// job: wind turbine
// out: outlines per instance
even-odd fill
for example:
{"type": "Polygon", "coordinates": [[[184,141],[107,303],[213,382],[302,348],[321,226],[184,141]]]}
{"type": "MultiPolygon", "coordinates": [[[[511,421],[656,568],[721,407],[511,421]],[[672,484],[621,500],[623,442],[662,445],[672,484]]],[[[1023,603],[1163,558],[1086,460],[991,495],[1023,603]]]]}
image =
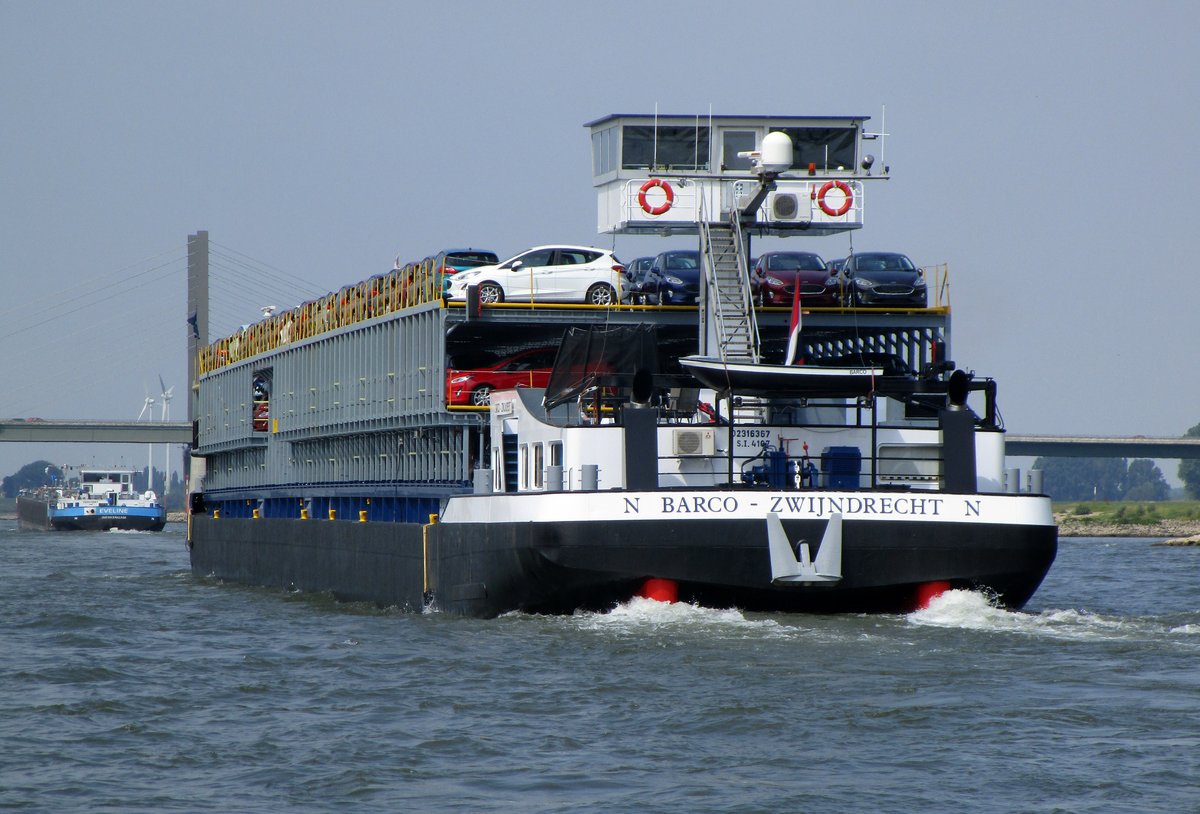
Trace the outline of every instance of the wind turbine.
{"type": "MultiPolygon", "coordinates": [[[[137,421],[141,421],[143,416],[147,416],[147,420],[153,421],[153,408],[155,400],[147,391],[142,409],[137,417],[137,421]]],[[[152,443],[148,443],[147,491],[152,490],[153,464],[153,447],[152,443]]]]}
{"type": "MultiPolygon", "coordinates": [[[[169,420],[169,405],[173,395],[174,386],[167,389],[161,375],[159,373],[161,413],[161,419],[164,423],[169,420]]],[[[164,479],[163,502],[165,506],[166,500],[166,495],[169,489],[170,477],[170,443],[163,444],[165,449],[164,458],[164,479]]]]}

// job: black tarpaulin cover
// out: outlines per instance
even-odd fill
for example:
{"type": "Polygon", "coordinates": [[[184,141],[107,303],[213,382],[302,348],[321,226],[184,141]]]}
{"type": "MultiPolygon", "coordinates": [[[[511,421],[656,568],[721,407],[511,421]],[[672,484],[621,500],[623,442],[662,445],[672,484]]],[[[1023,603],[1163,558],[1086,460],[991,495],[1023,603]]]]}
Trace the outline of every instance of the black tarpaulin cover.
{"type": "Polygon", "coordinates": [[[629,387],[633,385],[635,374],[643,377],[658,373],[657,341],[654,327],[649,325],[607,327],[569,328],[564,335],[546,389],[543,404],[548,409],[572,400],[593,387],[629,387]]]}

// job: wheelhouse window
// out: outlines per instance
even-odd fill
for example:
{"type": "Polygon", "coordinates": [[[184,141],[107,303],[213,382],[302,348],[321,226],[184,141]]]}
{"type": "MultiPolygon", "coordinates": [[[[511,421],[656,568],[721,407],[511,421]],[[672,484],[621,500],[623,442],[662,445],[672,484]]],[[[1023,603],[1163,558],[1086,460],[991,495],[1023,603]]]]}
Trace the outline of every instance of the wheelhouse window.
{"type": "Polygon", "coordinates": [[[722,149],[722,170],[731,171],[751,171],[753,164],[749,157],[739,157],[738,152],[750,152],[757,149],[758,131],[748,130],[729,130],[724,133],[722,149]]]}
{"type": "Polygon", "coordinates": [[[797,128],[793,127],[774,128],[786,134],[791,138],[793,146],[793,158],[792,169],[806,169],[811,163],[819,170],[835,170],[840,167],[851,170],[855,167],[856,130],[854,128],[816,127],[797,128]]]}
{"type": "Polygon", "coordinates": [[[593,162],[593,176],[599,176],[616,171],[617,167],[618,146],[617,127],[613,126],[592,134],[593,162]]]}
{"type": "Polygon", "coordinates": [[[680,170],[684,171],[707,170],[709,166],[709,128],[705,126],[665,126],[627,125],[622,128],[622,169],[680,170]]]}

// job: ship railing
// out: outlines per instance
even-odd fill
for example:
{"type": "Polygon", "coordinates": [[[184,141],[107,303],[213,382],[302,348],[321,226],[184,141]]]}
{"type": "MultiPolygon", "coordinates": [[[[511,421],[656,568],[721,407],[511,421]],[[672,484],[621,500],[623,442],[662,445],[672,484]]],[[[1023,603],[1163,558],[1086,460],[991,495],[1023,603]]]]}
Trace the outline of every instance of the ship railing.
{"type": "Polygon", "coordinates": [[[947,262],[930,266],[922,267],[926,281],[927,291],[931,291],[933,295],[929,306],[936,307],[948,307],[950,303],[949,290],[949,271],[947,262]]]}
{"type": "Polygon", "coordinates": [[[422,261],[395,268],[385,275],[378,275],[270,316],[200,349],[198,353],[198,372],[204,375],[231,364],[331,331],[431,302],[441,302],[447,276],[445,267],[428,258],[422,261]]]}

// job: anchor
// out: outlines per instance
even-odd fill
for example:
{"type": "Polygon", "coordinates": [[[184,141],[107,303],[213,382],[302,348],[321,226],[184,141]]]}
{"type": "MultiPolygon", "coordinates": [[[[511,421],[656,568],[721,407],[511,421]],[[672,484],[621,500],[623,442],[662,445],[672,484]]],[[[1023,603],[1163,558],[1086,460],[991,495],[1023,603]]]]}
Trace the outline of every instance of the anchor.
{"type": "Polygon", "coordinates": [[[815,561],[811,560],[808,543],[802,540],[798,543],[798,560],[777,513],[766,513],[766,519],[772,578],[772,583],[806,583],[835,582],[841,580],[842,515],[836,512],[830,516],[815,561]]]}

